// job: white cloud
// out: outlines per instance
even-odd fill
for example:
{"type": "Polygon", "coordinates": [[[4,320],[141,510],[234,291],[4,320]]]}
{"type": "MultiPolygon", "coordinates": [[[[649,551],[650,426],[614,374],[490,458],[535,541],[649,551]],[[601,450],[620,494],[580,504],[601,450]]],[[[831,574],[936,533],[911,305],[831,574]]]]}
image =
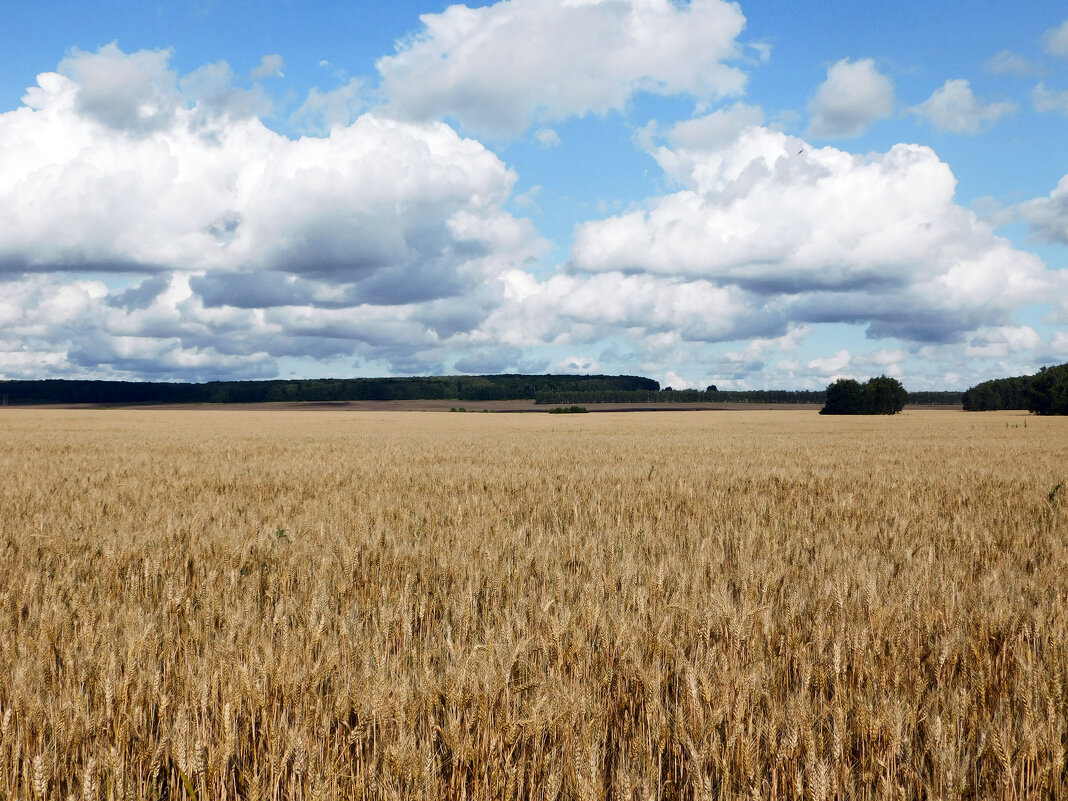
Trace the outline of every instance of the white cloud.
{"type": "Polygon", "coordinates": [[[896,376],[901,374],[901,364],[907,356],[903,350],[882,348],[868,354],[852,354],[846,349],[841,349],[830,356],[811,360],[807,365],[808,370],[813,371],[815,375],[824,379],[821,383],[842,377],[856,378],[864,380],[876,374],[896,376]]]}
{"type": "Polygon", "coordinates": [[[591,374],[595,373],[600,369],[599,364],[594,357],[587,355],[580,356],[569,356],[559,362],[555,365],[555,370],[565,373],[591,374]]]}
{"type": "Polygon", "coordinates": [[[357,78],[353,78],[337,88],[324,92],[315,87],[310,90],[306,99],[292,116],[291,121],[306,132],[316,134],[326,134],[333,128],[350,124],[366,105],[363,96],[363,82],[357,78]]]}
{"type": "Polygon", "coordinates": [[[808,135],[820,138],[846,138],[859,136],[878,120],[889,118],[893,114],[895,103],[893,83],[877,70],[873,59],[868,58],[855,61],[843,58],[828,69],[826,78],[810,101],[807,109],[810,116],[808,135]]]}
{"type": "MultiPolygon", "coordinates": [[[[943,341],[983,324],[998,324],[1020,305],[1043,300],[1052,283],[1037,256],[1014,249],[973,212],[954,203],[955,179],[950,169],[928,147],[899,144],[886,153],[860,157],[832,148],[812,148],[801,140],[761,127],[748,127],[728,147],[659,147],[654,156],[682,189],[647,201],[643,208],[578,227],[570,265],[573,271],[661,276],[676,283],[705,282],[711,287],[734,290],[731,299],[759,312],[764,331],[748,330],[746,336],[782,332],[788,323],[867,322],[872,336],[895,336],[918,341],[943,341]]],[[[733,339],[731,327],[740,317],[728,316],[703,333],[733,339]]]]}
{"type": "Polygon", "coordinates": [[[1023,203],[1016,207],[1017,214],[1028,223],[1032,231],[1038,236],[1047,241],[1068,245],[1068,174],[1060,179],[1056,188],[1046,198],[1037,198],[1023,203]]]}
{"type": "Polygon", "coordinates": [[[271,78],[276,77],[284,77],[283,66],[284,68],[284,60],[282,56],[278,54],[270,54],[262,57],[260,64],[252,70],[251,77],[255,79],[271,78]]]}
{"type": "MultiPolygon", "coordinates": [[[[241,271],[270,269],[363,282],[394,266],[428,265],[444,279],[500,238],[513,237],[516,221],[500,210],[516,178],[495,155],[441,123],[421,124],[399,123],[368,115],[326,137],[292,140],[271,131],[256,119],[216,121],[178,102],[154,106],[153,119],[168,124],[146,135],[140,117],[123,115],[109,122],[127,122],[134,132],[98,124],[95,113],[82,110],[83,87],[61,75],[46,72],[27,96],[27,106],[0,116],[0,202],[11,210],[0,222],[0,263],[8,269],[39,270],[67,269],[153,272],[164,269],[241,271]]],[[[131,108],[140,108],[128,87],[142,85],[127,81],[119,86],[131,108]]],[[[151,87],[141,87],[148,98],[161,95],[151,87]]],[[[133,64],[145,61],[143,54],[133,54],[133,64]]],[[[106,106],[102,87],[94,95],[106,106]]]]}
{"type": "Polygon", "coordinates": [[[1007,50],[1001,50],[987,62],[986,68],[990,73],[1002,75],[1011,75],[1017,77],[1029,77],[1039,74],[1039,68],[1023,56],[1017,53],[1007,50]]]}
{"type": "MultiPolygon", "coordinates": [[[[733,143],[744,130],[762,125],[764,121],[764,115],[761,108],[741,103],[737,103],[702,116],[677,123],[665,133],[667,142],[676,149],[707,151],[728,146],[733,143]]],[[[658,132],[658,126],[654,121],[641,132],[639,137],[650,151],[655,151],[655,138],[658,132]]]]}
{"type": "Polygon", "coordinates": [[[262,117],[271,113],[274,104],[258,84],[249,89],[242,89],[234,86],[234,74],[228,63],[221,61],[202,66],[180,79],[179,84],[182,94],[181,102],[175,104],[174,112],[181,110],[187,102],[194,104],[201,126],[221,124],[226,118],[231,120],[262,117]]]}
{"type": "Polygon", "coordinates": [[[905,351],[899,348],[893,349],[882,348],[870,353],[857,356],[853,358],[853,362],[858,365],[879,367],[889,369],[895,367],[905,360],[906,356],[905,351]]]}
{"type": "Polygon", "coordinates": [[[1043,36],[1043,43],[1046,52],[1052,55],[1068,57],[1068,20],[1066,20],[1058,26],[1048,29],[1043,36]]]}
{"type": "Polygon", "coordinates": [[[724,354],[727,359],[733,361],[751,361],[763,358],[769,352],[791,352],[796,350],[801,341],[807,337],[812,331],[811,325],[792,325],[786,334],[778,337],[765,338],[758,337],[750,340],[741,351],[729,351],[724,354]]]}
{"type": "Polygon", "coordinates": [[[684,377],[674,370],[669,370],[663,374],[660,384],[664,388],[671,388],[676,390],[691,389],[699,388],[699,384],[684,377]]]}
{"type": "Polygon", "coordinates": [[[1068,91],[1049,90],[1042,81],[1034,89],[1031,94],[1032,101],[1035,109],[1040,112],[1057,112],[1068,115],[1068,91]]]}
{"type": "Polygon", "coordinates": [[[550,128],[540,128],[535,133],[535,138],[541,147],[547,148],[559,146],[563,142],[556,131],[550,128]]]}
{"type": "Polygon", "coordinates": [[[684,5],[667,0],[509,0],[476,9],[454,4],[441,13],[421,15],[424,31],[398,44],[396,54],[377,61],[382,90],[392,112],[411,119],[430,119],[453,115],[469,130],[495,135],[518,135],[533,121],[549,121],[622,109],[634,93],[687,94],[702,102],[742,92],[746,77],[740,70],[724,63],[741,55],[736,40],[746,21],[737,5],[719,0],[692,0],[684,5]]]}
{"type": "Polygon", "coordinates": [[[975,96],[967,80],[957,79],[947,81],[924,102],[909,109],[915,114],[926,119],[934,125],[938,130],[964,134],[978,134],[1002,116],[1013,113],[1019,109],[1014,102],[1003,101],[984,105],[982,101],[975,96]]]}
{"type": "Polygon", "coordinates": [[[968,339],[964,353],[970,358],[1004,358],[1018,351],[1035,349],[1042,344],[1042,339],[1034,329],[1029,326],[997,326],[999,327],[982,328],[968,339]]]}
{"type": "Polygon", "coordinates": [[[852,359],[851,355],[847,349],[842,349],[830,356],[811,360],[807,366],[821,374],[829,376],[839,374],[851,363],[852,359]]]}
{"type": "MultiPolygon", "coordinates": [[[[112,128],[129,132],[146,132],[170,127],[181,101],[177,86],[177,73],[167,68],[171,50],[143,51],[125,55],[113,41],[93,54],[74,48],[59,66],[59,72],[72,82],[66,86],[72,97],[68,98],[84,117],[93,119],[112,128]]],[[[42,84],[41,89],[47,93],[51,89],[42,84]]]]}
{"type": "MultiPolygon", "coordinates": [[[[367,114],[325,136],[292,140],[267,129],[257,117],[221,111],[231,75],[226,64],[208,65],[180,79],[168,66],[168,52],[124,54],[112,44],[93,54],[74,52],[63,63],[64,73],[43,73],[19,109],[0,115],[0,208],[0,277],[7,275],[5,299],[20,299],[20,335],[50,342],[70,369],[134,370],[203,375],[212,359],[220,372],[242,362],[268,375],[276,356],[357,354],[407,366],[439,363],[445,344],[469,338],[501,300],[500,272],[536,261],[545,246],[530,224],[503,211],[516,177],[492,152],[441,123],[402,123],[367,114]],[[134,283],[122,290],[88,289],[60,277],[70,271],[129,275],[134,283]]],[[[17,312],[0,303],[0,320],[17,312]]]]}
{"type": "Polygon", "coordinates": [[[723,341],[766,330],[768,325],[759,307],[753,307],[749,295],[735,287],[719,287],[707,281],[677,281],[650,275],[625,275],[614,273],[585,276],[557,273],[542,281],[522,271],[512,271],[503,275],[505,301],[490,317],[479,334],[492,340],[522,347],[541,344],[563,345],[595,342],[620,331],[646,342],[658,335],[670,335],[673,341],[708,342],[723,341]]]}

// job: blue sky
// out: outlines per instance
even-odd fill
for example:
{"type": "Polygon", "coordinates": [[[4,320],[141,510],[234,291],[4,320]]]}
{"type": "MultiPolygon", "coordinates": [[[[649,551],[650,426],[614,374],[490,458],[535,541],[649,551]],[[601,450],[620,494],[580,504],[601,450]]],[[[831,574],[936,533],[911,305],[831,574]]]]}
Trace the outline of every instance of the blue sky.
{"type": "Polygon", "coordinates": [[[635,0],[516,0],[455,6],[437,3],[177,2],[9,2],[0,12],[0,378],[80,377],[165,380],[503,372],[599,372],[649,375],[670,386],[819,388],[839,376],[895,375],[911,389],[954,389],[1068,360],[1068,14],[1062,4],[775,2],[635,0]]]}

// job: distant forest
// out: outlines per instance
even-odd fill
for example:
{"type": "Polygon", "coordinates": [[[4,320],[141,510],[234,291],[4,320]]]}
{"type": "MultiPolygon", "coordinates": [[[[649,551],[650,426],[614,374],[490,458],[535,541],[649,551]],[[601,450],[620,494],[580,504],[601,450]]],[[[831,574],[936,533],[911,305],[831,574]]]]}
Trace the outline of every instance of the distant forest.
{"type": "Polygon", "coordinates": [[[1014,410],[1027,410],[1040,415],[1068,415],[1068,363],[1057,366],[1043,367],[1037,374],[1015,377],[996,379],[980,383],[965,392],[963,398],[963,407],[967,411],[1014,410]]]}
{"type": "Polygon", "coordinates": [[[229,381],[197,383],[100,381],[78,380],[1,381],[0,391],[9,404],[69,404],[236,403],[373,400],[425,400],[429,399],[479,401],[523,399],[535,398],[538,394],[582,390],[597,393],[659,390],[659,383],[651,379],[629,376],[576,375],[490,375],[426,377],[229,381]]]}
{"type": "MultiPolygon", "coordinates": [[[[534,397],[537,404],[574,404],[607,402],[612,403],[742,403],[765,404],[824,404],[826,399],[826,390],[749,390],[745,391],[719,390],[713,387],[703,390],[680,390],[668,389],[648,391],[590,392],[579,390],[559,392],[544,392],[534,397]]],[[[961,405],[962,392],[941,391],[937,392],[909,392],[907,403],[914,405],[961,405]]]]}
{"type": "MultiPolygon", "coordinates": [[[[0,381],[0,389],[5,405],[73,404],[165,404],[200,403],[320,402],[362,400],[455,400],[459,401],[532,400],[539,404],[559,405],[609,403],[645,404],[650,403],[793,403],[822,404],[826,391],[780,390],[720,391],[712,385],[705,390],[663,390],[655,379],[632,376],[578,375],[507,375],[241,381],[193,383],[102,381],[53,379],[0,381]]],[[[962,402],[960,392],[916,392],[908,395],[909,404],[956,405],[962,402]]]]}

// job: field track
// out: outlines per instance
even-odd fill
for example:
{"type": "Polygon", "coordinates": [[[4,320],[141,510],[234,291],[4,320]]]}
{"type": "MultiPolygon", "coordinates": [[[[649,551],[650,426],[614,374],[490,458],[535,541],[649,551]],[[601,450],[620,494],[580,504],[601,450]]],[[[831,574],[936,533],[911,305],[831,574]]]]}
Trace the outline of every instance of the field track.
{"type": "Polygon", "coordinates": [[[699,414],[481,415],[348,411],[11,409],[0,417],[0,799],[143,798],[712,799],[1068,798],[1068,418],[910,409],[895,417],[825,418],[810,409],[699,414]]]}

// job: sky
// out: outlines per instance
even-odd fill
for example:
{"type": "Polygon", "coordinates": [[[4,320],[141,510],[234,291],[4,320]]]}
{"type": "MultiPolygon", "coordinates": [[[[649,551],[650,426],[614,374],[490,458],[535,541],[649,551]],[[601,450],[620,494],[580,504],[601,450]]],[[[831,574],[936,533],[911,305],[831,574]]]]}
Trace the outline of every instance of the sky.
{"type": "Polygon", "coordinates": [[[658,0],[507,0],[479,3],[176,0],[172,2],[4,0],[0,19],[0,377],[201,380],[523,372],[637,374],[676,388],[822,388],[835,378],[891,375],[911,390],[963,389],[978,382],[1068,361],[1068,11],[1063,3],[913,2],[658,0]]]}

